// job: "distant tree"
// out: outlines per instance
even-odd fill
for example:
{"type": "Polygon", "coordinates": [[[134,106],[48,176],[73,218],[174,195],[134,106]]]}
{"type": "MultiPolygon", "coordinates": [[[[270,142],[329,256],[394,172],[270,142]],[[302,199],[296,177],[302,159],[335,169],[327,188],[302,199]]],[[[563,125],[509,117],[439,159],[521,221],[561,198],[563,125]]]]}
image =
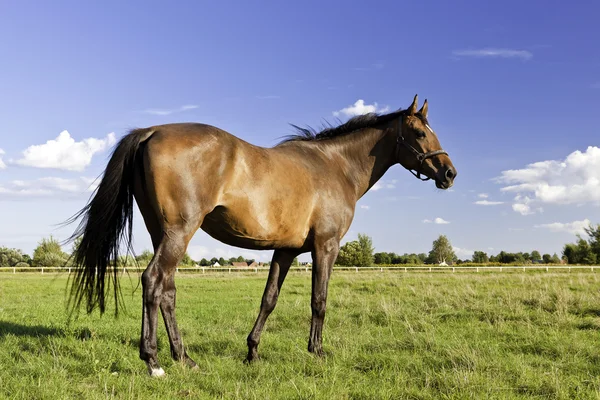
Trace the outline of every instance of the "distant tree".
{"type": "Polygon", "coordinates": [[[600,263],[600,223],[595,226],[590,225],[584,228],[585,233],[588,235],[588,242],[590,246],[591,251],[595,254],[596,261],[600,263]]]}
{"type": "Polygon", "coordinates": [[[246,260],[242,260],[244,261],[249,265],[255,262],[255,259],[244,259],[246,260]]]}
{"type": "Polygon", "coordinates": [[[223,266],[227,265],[227,261],[222,257],[220,257],[218,261],[221,266],[223,266]]]}
{"type": "Polygon", "coordinates": [[[194,265],[194,261],[191,258],[187,252],[184,255],[184,256],[180,262],[179,265],[186,266],[192,266],[194,265]]]}
{"type": "Polygon", "coordinates": [[[118,261],[118,266],[121,267],[135,267],[136,265],[135,259],[131,255],[127,254],[128,255],[123,255],[119,256],[118,261]]]}
{"type": "Polygon", "coordinates": [[[147,249],[146,249],[142,251],[142,253],[137,256],[136,259],[137,262],[140,267],[144,267],[148,266],[148,265],[154,256],[153,252],[147,249]]]}
{"type": "Polygon", "coordinates": [[[298,268],[300,266],[299,262],[298,257],[295,257],[292,262],[291,266],[295,268],[298,268]]]}
{"type": "Polygon", "coordinates": [[[561,262],[561,260],[556,253],[554,253],[551,259],[551,263],[556,264],[560,264],[561,262]]]}
{"type": "Polygon", "coordinates": [[[62,251],[62,249],[58,241],[51,236],[48,239],[44,238],[39,242],[33,253],[33,265],[37,267],[56,267],[64,265],[68,258],[68,254],[62,251]]]}
{"type": "Polygon", "coordinates": [[[210,260],[209,262],[206,258],[202,258],[200,262],[199,263],[200,266],[210,266],[210,260]]]}
{"type": "Polygon", "coordinates": [[[22,254],[22,262],[26,263],[30,266],[32,265],[32,261],[31,257],[27,254],[22,254]]]}
{"type": "Polygon", "coordinates": [[[234,261],[239,262],[245,262],[245,260],[243,256],[240,256],[234,261]]]}
{"type": "Polygon", "coordinates": [[[74,254],[79,247],[81,243],[82,239],[83,236],[79,236],[73,241],[72,250],[71,254],[74,254]]]}
{"type": "Polygon", "coordinates": [[[424,253],[419,253],[417,256],[419,260],[419,264],[424,264],[426,262],[428,255],[424,253]]]}
{"type": "Polygon", "coordinates": [[[384,252],[374,253],[374,263],[377,264],[391,264],[392,260],[391,256],[387,253],[384,252]]]}
{"type": "Polygon", "coordinates": [[[26,268],[31,266],[31,265],[27,263],[22,261],[23,262],[20,262],[14,265],[13,267],[21,269],[22,268],[26,268]]]}
{"type": "Polygon", "coordinates": [[[13,267],[20,263],[27,263],[28,255],[27,257],[18,249],[4,247],[0,247],[0,267],[13,267]]]}
{"type": "Polygon", "coordinates": [[[358,262],[357,267],[369,267],[373,265],[374,258],[373,253],[374,249],[372,244],[372,240],[369,236],[359,233],[358,236],[358,241],[360,250],[358,262]]]}
{"type": "Polygon", "coordinates": [[[539,251],[535,250],[533,252],[532,250],[530,257],[531,261],[535,261],[542,260],[542,256],[540,255],[539,251]]]}
{"type": "Polygon", "coordinates": [[[472,260],[475,263],[487,263],[489,260],[487,253],[486,253],[482,251],[475,251],[473,255],[472,260]]]}
{"type": "Polygon", "coordinates": [[[578,235],[578,239],[576,243],[570,243],[565,245],[563,249],[563,255],[567,260],[568,264],[594,264],[596,261],[596,255],[592,249],[589,243],[584,239],[578,235]]]}
{"type": "Polygon", "coordinates": [[[340,247],[339,253],[337,258],[336,263],[343,266],[358,266],[360,254],[361,249],[358,241],[350,241],[340,247]]]}
{"type": "Polygon", "coordinates": [[[443,262],[450,263],[456,259],[456,256],[453,250],[451,243],[445,235],[440,235],[433,243],[432,249],[429,254],[428,260],[432,263],[436,263],[438,264],[443,262]]]}
{"type": "Polygon", "coordinates": [[[552,263],[552,256],[551,258],[550,254],[544,254],[542,257],[542,259],[545,264],[549,264],[552,263]]]}

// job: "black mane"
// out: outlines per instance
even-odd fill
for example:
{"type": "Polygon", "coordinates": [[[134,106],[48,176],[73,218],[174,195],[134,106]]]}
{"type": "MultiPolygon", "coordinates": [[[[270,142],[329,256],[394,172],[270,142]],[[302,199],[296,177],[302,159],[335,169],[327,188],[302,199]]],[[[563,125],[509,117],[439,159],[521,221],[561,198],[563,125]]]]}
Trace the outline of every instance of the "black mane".
{"type": "Polygon", "coordinates": [[[386,114],[370,113],[353,117],[344,123],[340,123],[337,127],[328,123],[318,132],[310,127],[303,128],[290,124],[298,133],[286,136],[278,145],[290,142],[303,141],[318,141],[346,135],[361,129],[372,127],[388,122],[398,117],[403,114],[405,110],[399,110],[386,114]]]}

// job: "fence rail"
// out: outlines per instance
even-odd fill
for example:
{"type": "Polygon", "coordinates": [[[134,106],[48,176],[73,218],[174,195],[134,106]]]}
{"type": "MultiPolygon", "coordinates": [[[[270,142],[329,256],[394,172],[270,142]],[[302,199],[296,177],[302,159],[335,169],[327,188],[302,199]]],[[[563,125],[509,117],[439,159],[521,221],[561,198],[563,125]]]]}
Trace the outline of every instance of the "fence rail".
{"type": "MultiPolygon", "coordinates": [[[[349,267],[334,266],[334,271],[374,272],[384,272],[388,271],[405,272],[442,272],[446,273],[469,272],[520,272],[535,271],[556,272],[589,271],[594,272],[600,268],[600,265],[570,265],[548,266],[544,265],[532,266],[519,266],[515,265],[497,266],[432,266],[425,265],[421,266],[349,267]]],[[[188,274],[201,274],[218,272],[225,273],[252,273],[265,272],[269,271],[269,267],[238,268],[234,267],[178,267],[176,272],[188,274]]],[[[0,273],[39,273],[43,274],[48,273],[70,273],[75,269],[71,267],[25,267],[21,268],[11,267],[0,267],[0,273]]],[[[119,268],[122,273],[131,272],[143,272],[144,268],[129,267],[119,268]]],[[[304,267],[292,267],[289,271],[303,272],[307,272],[311,271],[311,266],[304,267]]],[[[112,273],[112,269],[106,271],[112,273]]]]}

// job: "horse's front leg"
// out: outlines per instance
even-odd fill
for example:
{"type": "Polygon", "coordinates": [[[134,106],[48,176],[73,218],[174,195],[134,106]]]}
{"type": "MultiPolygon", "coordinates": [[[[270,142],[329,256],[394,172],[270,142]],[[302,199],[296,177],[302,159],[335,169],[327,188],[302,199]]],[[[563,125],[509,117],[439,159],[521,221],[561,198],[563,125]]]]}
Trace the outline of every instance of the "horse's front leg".
{"type": "Polygon", "coordinates": [[[311,303],[312,315],[310,335],[308,345],[308,351],[314,353],[319,356],[323,356],[322,343],[322,331],[325,317],[328,285],[333,266],[339,251],[339,240],[336,238],[330,238],[322,241],[316,241],[314,249],[312,252],[313,263],[312,272],[312,288],[311,303]]]}
{"type": "Polygon", "coordinates": [[[276,306],[279,294],[284,281],[296,253],[288,252],[281,250],[275,250],[273,256],[269,274],[262,298],[259,314],[252,330],[247,338],[248,354],[245,362],[249,363],[258,358],[257,348],[260,342],[260,338],[266,321],[269,316],[276,306]]]}

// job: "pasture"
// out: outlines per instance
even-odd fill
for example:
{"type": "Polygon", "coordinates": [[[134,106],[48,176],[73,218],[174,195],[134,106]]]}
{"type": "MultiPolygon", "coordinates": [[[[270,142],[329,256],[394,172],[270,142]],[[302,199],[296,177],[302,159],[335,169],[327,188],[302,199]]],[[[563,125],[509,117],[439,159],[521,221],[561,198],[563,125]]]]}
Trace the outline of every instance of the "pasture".
{"type": "Polygon", "coordinates": [[[326,357],[321,360],[306,351],[310,322],[310,272],[291,272],[283,287],[277,307],[269,319],[259,347],[260,360],[251,366],[242,363],[247,353],[246,338],[255,320],[266,279],[266,273],[177,275],[177,315],[185,346],[200,368],[192,371],[170,360],[167,336],[160,317],[157,353],[167,376],[151,379],[138,355],[141,314],[141,286],[135,273],[121,279],[127,312],[114,320],[112,313],[84,315],[68,324],[64,310],[66,274],[0,274],[0,397],[12,399],[104,398],[137,399],[237,398],[242,399],[350,399],[527,398],[592,399],[600,396],[600,274],[592,272],[559,273],[549,272],[503,272],[447,274],[432,273],[368,272],[335,272],[331,278],[323,338],[326,357]]]}

